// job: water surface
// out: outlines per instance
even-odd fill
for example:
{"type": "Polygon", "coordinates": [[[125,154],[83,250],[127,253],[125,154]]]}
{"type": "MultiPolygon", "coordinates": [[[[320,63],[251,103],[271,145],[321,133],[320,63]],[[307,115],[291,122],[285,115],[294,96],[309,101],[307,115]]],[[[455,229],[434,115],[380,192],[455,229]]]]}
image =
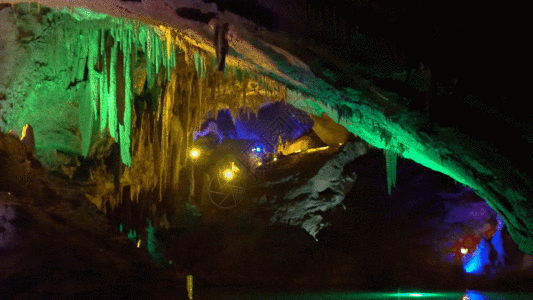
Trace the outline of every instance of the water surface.
{"type": "Polygon", "coordinates": [[[353,299],[362,300],[384,300],[388,299],[395,300],[427,299],[428,300],[480,300],[533,300],[533,293],[507,292],[487,292],[481,291],[470,290],[463,292],[398,292],[394,293],[380,292],[318,292],[314,293],[304,292],[282,293],[266,293],[250,291],[231,292],[227,291],[223,292],[219,291],[204,291],[194,296],[194,299],[201,300],[207,300],[211,299],[216,300],[290,300],[349,300],[353,299]]]}

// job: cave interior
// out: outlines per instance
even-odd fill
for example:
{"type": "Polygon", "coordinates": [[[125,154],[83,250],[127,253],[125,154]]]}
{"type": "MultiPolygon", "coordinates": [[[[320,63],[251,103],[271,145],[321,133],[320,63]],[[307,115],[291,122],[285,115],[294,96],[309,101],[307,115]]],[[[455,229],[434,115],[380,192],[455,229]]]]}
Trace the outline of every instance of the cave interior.
{"type": "Polygon", "coordinates": [[[525,91],[519,75],[525,60],[519,52],[526,48],[516,7],[483,9],[458,3],[408,1],[393,5],[380,1],[206,1],[164,0],[122,1],[45,0],[40,2],[0,1],[0,257],[0,292],[10,299],[194,299],[204,299],[267,299],[256,294],[280,293],[276,299],[288,298],[287,292],[341,292],[330,299],[339,299],[355,291],[357,299],[428,296],[440,299],[514,299],[511,294],[495,296],[484,291],[523,292],[533,290],[533,207],[531,203],[531,109],[519,109],[525,91]],[[494,14],[515,16],[490,28],[494,14]]]}

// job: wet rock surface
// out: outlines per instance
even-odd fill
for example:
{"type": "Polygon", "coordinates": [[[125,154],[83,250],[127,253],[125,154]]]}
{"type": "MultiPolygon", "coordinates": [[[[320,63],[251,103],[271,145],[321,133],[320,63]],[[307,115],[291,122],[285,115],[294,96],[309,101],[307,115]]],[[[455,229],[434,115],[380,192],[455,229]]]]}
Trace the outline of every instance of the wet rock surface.
{"type": "MultiPolygon", "coordinates": [[[[456,184],[448,178],[407,160],[399,159],[397,184],[391,195],[387,192],[384,156],[380,150],[367,149],[367,154],[357,157],[353,142],[303,177],[308,180],[284,190],[275,185],[269,186],[281,195],[308,186],[304,195],[311,198],[323,188],[315,184],[323,169],[334,168],[329,181],[332,191],[343,191],[345,199],[331,207],[327,205],[336,194],[313,200],[321,201],[326,209],[320,210],[321,221],[315,224],[326,224],[314,237],[303,227],[303,222],[272,218],[274,210],[264,208],[269,206],[294,219],[289,210],[280,209],[281,200],[258,203],[241,210],[219,210],[211,215],[204,211],[194,213],[197,220],[182,228],[157,229],[154,234],[161,254],[172,263],[163,268],[152,261],[146,247],[147,233],[139,233],[142,247],[138,248],[126,235],[111,227],[103,214],[83,196],[84,187],[71,180],[56,178],[41,170],[32,169],[36,183],[30,186],[38,190],[48,187],[54,194],[37,192],[19,198],[6,189],[0,193],[0,269],[1,293],[9,299],[186,299],[185,275],[194,274],[195,289],[199,291],[231,286],[236,289],[275,290],[365,290],[405,288],[456,289],[475,287],[484,289],[527,290],[532,278],[532,268],[527,256],[518,249],[503,226],[501,233],[505,258],[502,263],[493,258],[481,275],[464,274],[463,263],[455,261],[454,245],[461,237],[484,234],[490,226],[498,226],[495,212],[471,190],[456,184]],[[357,177],[350,184],[352,189],[343,189],[342,177],[357,177]],[[32,195],[42,195],[40,201],[31,201],[32,195]]],[[[297,220],[307,220],[306,214],[300,213],[297,220]]],[[[315,210],[302,210],[309,215],[317,214],[315,210]]]]}
{"type": "MultiPolygon", "coordinates": [[[[419,288],[448,290],[478,287],[483,289],[518,290],[529,290],[524,282],[532,282],[532,268],[527,263],[527,256],[519,250],[504,227],[501,231],[506,258],[503,265],[496,262],[494,246],[487,255],[492,258],[483,268],[483,274],[466,274],[462,265],[468,261],[460,253],[456,256],[454,247],[458,240],[474,236],[484,237],[489,244],[492,240],[484,235],[488,228],[497,227],[497,214],[471,190],[442,175],[407,160],[399,160],[397,185],[389,197],[387,190],[384,157],[382,151],[370,150],[368,154],[357,158],[345,167],[345,173],[357,173],[357,178],[341,204],[321,212],[323,218],[319,224],[325,224],[316,235],[317,241],[296,221],[286,223],[279,219],[272,223],[265,222],[274,210],[249,209],[247,214],[231,222],[224,221],[223,212],[193,230],[185,229],[168,240],[168,254],[176,264],[181,261],[197,275],[199,286],[232,286],[262,289],[275,286],[281,289],[325,289],[367,290],[372,289],[419,288]]],[[[291,216],[290,210],[280,209],[273,214],[291,216]]],[[[276,205],[276,200],[261,203],[260,206],[276,205]]],[[[473,244],[469,250],[474,252],[478,244],[473,244]]],[[[277,185],[276,192],[283,193],[277,185]]],[[[232,212],[227,212],[228,219],[232,212]]]]}

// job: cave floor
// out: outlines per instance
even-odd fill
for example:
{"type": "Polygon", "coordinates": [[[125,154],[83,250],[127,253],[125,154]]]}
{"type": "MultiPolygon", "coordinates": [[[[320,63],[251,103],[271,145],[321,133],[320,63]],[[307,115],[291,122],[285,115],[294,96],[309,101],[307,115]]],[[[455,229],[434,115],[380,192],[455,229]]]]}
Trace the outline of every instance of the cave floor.
{"type": "Polygon", "coordinates": [[[67,203],[54,206],[35,206],[19,201],[7,193],[0,193],[0,203],[3,207],[3,231],[0,238],[0,293],[3,299],[179,299],[179,283],[185,282],[185,274],[168,274],[165,270],[154,265],[149,256],[143,251],[139,251],[131,241],[117,230],[111,230],[103,224],[98,225],[101,214],[81,206],[76,209],[66,209],[59,207],[67,203]],[[84,226],[83,220],[76,226],[76,217],[93,219],[93,226],[84,226]]]}
{"type": "MultiPolygon", "coordinates": [[[[0,203],[14,206],[18,216],[17,232],[9,240],[9,231],[4,234],[2,242],[10,240],[9,247],[3,247],[0,252],[0,292],[9,299],[188,299],[185,285],[187,272],[177,264],[165,269],[155,266],[144,248],[136,248],[134,243],[116,229],[110,229],[94,209],[82,204],[76,207],[69,206],[72,201],[58,202],[53,205],[33,206],[21,203],[6,193],[1,193],[0,203]],[[93,227],[84,222],[84,218],[92,220],[93,227]]],[[[212,278],[195,275],[195,299],[299,299],[342,299],[349,297],[360,299],[385,299],[386,295],[343,293],[316,293],[317,289],[332,290],[324,277],[325,285],[295,285],[292,281],[266,276],[262,284],[241,285],[237,280],[251,280],[240,275],[232,288],[227,287],[231,277],[224,279],[220,273],[212,278]],[[211,282],[223,282],[217,286],[211,282]]],[[[383,154],[376,150],[373,155],[356,161],[351,167],[365,168],[357,173],[361,178],[356,198],[347,201],[348,211],[361,211],[356,207],[364,205],[373,213],[360,214],[358,219],[369,225],[359,231],[374,230],[371,220],[384,211],[371,190],[376,189],[383,197],[386,192],[383,154]],[[372,176],[382,178],[373,183],[372,176]]],[[[202,255],[209,248],[198,244],[198,240],[211,241],[217,240],[222,245],[237,247],[245,241],[252,241],[258,233],[239,231],[229,225],[224,228],[209,227],[189,232],[177,245],[183,249],[185,255],[202,255]],[[229,240],[223,241],[220,236],[224,232],[229,240]]],[[[302,229],[296,240],[289,235],[292,243],[300,244],[313,241],[302,229]]],[[[268,264],[268,259],[254,256],[252,251],[251,257],[240,256],[244,263],[252,262],[268,264]]],[[[265,249],[268,257],[281,249],[280,255],[285,256],[284,250],[278,246],[272,249],[265,249]]],[[[532,299],[509,295],[498,298],[485,297],[487,299],[532,299]]],[[[372,245],[383,245],[383,240],[373,234],[372,245]]],[[[303,160],[308,167],[310,171],[318,166],[309,164],[315,160],[303,160]]],[[[448,298],[444,296],[438,299],[460,299],[460,293],[448,298]]],[[[329,260],[324,260],[323,268],[332,264],[329,260]]],[[[73,186],[70,195],[80,194],[73,186]]],[[[385,249],[375,248],[375,253],[384,253],[385,249]]],[[[350,230],[346,223],[335,225],[350,230]]],[[[358,246],[357,240],[352,240],[351,248],[358,246]]],[[[223,270],[208,270],[208,273],[218,273],[223,270]]],[[[299,165],[288,161],[286,167],[299,165]]],[[[350,290],[349,285],[335,289],[350,290]]],[[[329,250],[324,255],[339,254],[329,250]]],[[[335,152],[325,154],[324,161],[335,152]]],[[[419,166],[408,172],[417,173],[419,166]]],[[[302,160],[295,155],[293,159],[297,161],[302,160]]],[[[371,279],[377,274],[369,274],[371,279]]],[[[353,226],[360,227],[356,221],[353,226]]],[[[325,234],[323,241],[328,242],[325,234]]],[[[448,189],[454,184],[448,183],[448,189]]],[[[386,227],[383,232],[393,227],[386,227]]],[[[408,163],[402,160],[401,165],[408,163]]]]}

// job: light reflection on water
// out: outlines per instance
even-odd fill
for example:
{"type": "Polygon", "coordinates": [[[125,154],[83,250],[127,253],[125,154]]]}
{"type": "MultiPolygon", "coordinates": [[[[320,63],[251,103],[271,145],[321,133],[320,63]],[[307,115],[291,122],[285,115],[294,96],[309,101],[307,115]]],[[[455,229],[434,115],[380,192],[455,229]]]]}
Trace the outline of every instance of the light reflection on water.
{"type": "Polygon", "coordinates": [[[228,293],[220,293],[213,291],[206,293],[200,293],[193,298],[197,300],[227,300],[231,299],[248,300],[339,300],[384,300],[388,299],[407,300],[421,299],[436,300],[529,300],[533,299],[533,293],[501,292],[488,292],[469,290],[465,292],[418,292],[414,291],[410,292],[392,293],[366,292],[335,292],[313,293],[301,292],[303,293],[262,293],[258,292],[228,293]]]}

